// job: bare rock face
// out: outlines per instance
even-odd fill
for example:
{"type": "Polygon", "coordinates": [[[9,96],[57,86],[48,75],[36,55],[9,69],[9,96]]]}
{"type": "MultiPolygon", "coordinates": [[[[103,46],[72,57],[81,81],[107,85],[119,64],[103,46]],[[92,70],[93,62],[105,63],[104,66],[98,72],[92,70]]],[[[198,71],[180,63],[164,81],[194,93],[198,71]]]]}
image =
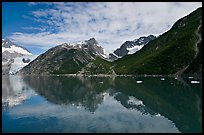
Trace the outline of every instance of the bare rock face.
{"type": "Polygon", "coordinates": [[[39,56],[33,61],[17,73],[20,74],[74,74],[81,70],[84,66],[90,62],[95,59],[96,55],[103,58],[104,52],[103,47],[99,46],[97,41],[93,38],[90,39],[76,44],[64,43],[50,49],[43,54],[39,56]]]}
{"type": "Polygon", "coordinates": [[[90,39],[85,41],[82,45],[82,49],[83,47],[85,49],[86,47],[89,51],[95,55],[98,55],[103,57],[105,54],[104,53],[104,49],[100,46],[99,45],[97,41],[96,42],[95,38],[90,38],[90,39]]]}

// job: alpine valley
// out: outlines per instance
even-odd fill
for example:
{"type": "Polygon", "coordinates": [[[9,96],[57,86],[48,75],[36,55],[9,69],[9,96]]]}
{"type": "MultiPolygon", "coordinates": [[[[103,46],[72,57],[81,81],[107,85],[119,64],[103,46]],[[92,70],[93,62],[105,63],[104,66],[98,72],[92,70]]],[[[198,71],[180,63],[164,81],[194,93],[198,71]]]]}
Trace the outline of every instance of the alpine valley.
{"type": "Polygon", "coordinates": [[[106,54],[104,49],[98,43],[95,38],[91,38],[88,40],[74,44],[66,43],[57,46],[50,49],[43,54],[42,54],[19,71],[18,74],[75,74],[92,75],[98,74],[121,75],[160,75],[193,76],[202,79],[202,44],[201,46],[202,38],[202,6],[188,15],[180,19],[173,25],[171,29],[157,37],[150,35],[146,37],[141,37],[132,41],[127,41],[122,44],[120,48],[116,49],[113,53],[106,54]]]}
{"type": "Polygon", "coordinates": [[[195,2],[157,3],[123,3],[67,2],[2,2],[2,9],[2,84],[2,132],[7,133],[101,133],[202,133],[202,128],[202,7],[202,3],[195,2]],[[21,12],[16,13],[20,9],[26,9],[21,12]]]}

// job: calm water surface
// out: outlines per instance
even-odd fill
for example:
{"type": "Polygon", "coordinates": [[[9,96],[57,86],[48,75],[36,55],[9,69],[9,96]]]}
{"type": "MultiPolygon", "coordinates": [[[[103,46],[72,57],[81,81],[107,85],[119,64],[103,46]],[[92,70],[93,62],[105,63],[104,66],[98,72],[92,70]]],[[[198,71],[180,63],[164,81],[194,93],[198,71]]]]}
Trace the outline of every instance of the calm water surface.
{"type": "Polygon", "coordinates": [[[202,132],[202,84],[191,84],[190,81],[194,79],[186,79],[182,80],[171,78],[167,78],[163,81],[158,77],[142,77],[138,78],[126,77],[107,78],[91,77],[84,78],[80,77],[52,76],[2,76],[2,128],[3,132],[87,132],[157,132],[202,132]],[[140,84],[135,83],[140,80],[144,81],[140,84]]]}

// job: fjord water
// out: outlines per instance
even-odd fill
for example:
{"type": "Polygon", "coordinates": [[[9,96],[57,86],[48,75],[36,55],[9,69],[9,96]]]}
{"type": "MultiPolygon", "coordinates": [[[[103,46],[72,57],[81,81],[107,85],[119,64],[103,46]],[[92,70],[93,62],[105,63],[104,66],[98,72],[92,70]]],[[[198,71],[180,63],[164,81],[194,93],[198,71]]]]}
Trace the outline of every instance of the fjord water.
{"type": "Polygon", "coordinates": [[[191,84],[189,79],[182,80],[171,78],[166,78],[162,81],[160,77],[115,77],[117,78],[87,77],[49,76],[2,76],[2,128],[3,132],[87,132],[151,132],[149,133],[156,132],[202,132],[202,84],[191,84]],[[135,83],[138,81],[142,81],[142,83],[135,83]]]}

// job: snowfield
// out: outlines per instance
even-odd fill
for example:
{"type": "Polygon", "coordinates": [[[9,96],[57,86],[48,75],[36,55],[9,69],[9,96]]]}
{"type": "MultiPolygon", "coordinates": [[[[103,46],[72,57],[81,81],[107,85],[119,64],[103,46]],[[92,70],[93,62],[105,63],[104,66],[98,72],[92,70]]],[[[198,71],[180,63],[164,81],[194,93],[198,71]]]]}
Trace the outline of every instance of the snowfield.
{"type": "Polygon", "coordinates": [[[12,63],[11,68],[9,74],[14,74],[30,63],[32,61],[40,55],[24,55],[26,56],[17,57],[14,59],[14,63],[12,63]],[[23,61],[23,57],[25,60],[29,59],[31,60],[27,63],[24,63],[23,61]]]}
{"type": "Polygon", "coordinates": [[[143,49],[141,48],[145,45],[141,45],[139,46],[135,46],[131,48],[127,48],[128,52],[129,50],[128,54],[133,54],[141,49],[143,49]]]}
{"type": "Polygon", "coordinates": [[[32,55],[32,54],[20,47],[18,47],[13,45],[9,48],[2,47],[2,53],[5,51],[7,51],[11,53],[16,53],[14,52],[19,53],[26,55],[32,55]]]}

